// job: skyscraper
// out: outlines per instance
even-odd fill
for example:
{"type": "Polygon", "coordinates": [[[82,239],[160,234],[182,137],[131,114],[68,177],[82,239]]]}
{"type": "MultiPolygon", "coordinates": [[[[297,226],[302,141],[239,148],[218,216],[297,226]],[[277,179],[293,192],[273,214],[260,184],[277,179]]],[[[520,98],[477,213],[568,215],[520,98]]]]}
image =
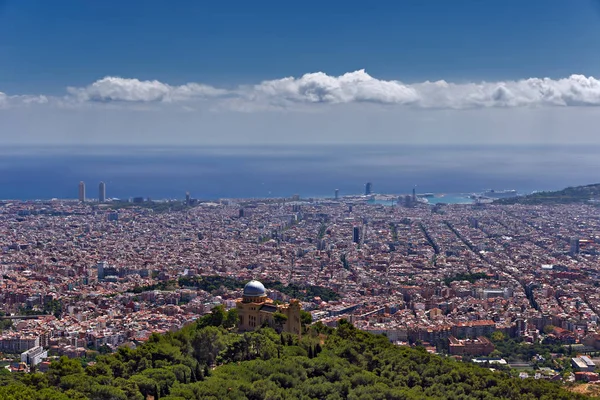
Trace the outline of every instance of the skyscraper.
{"type": "Polygon", "coordinates": [[[365,185],[365,195],[371,195],[372,191],[372,184],[371,182],[367,182],[365,185]]]}
{"type": "Polygon", "coordinates": [[[575,256],[575,255],[579,254],[580,250],[580,245],[579,238],[575,237],[574,237],[570,239],[570,252],[569,252],[571,256],[575,256]]]}
{"type": "Polygon", "coordinates": [[[356,225],[353,229],[353,242],[356,243],[360,243],[360,228],[357,226],[356,225]]]}
{"type": "Polygon", "coordinates": [[[106,200],[106,186],[104,182],[100,182],[99,185],[99,195],[98,197],[99,203],[104,203],[106,200]]]}
{"type": "Polygon", "coordinates": [[[412,193],[412,199],[413,203],[416,203],[416,190],[413,186],[412,193]]]}
{"type": "Polygon", "coordinates": [[[186,205],[188,205],[188,207],[191,203],[191,199],[190,192],[186,192],[186,205]]]}
{"type": "Polygon", "coordinates": [[[80,181],[79,186],[78,198],[80,202],[85,202],[86,199],[85,194],[85,183],[82,181],[80,181]]]}
{"type": "Polygon", "coordinates": [[[334,194],[334,198],[337,200],[339,197],[339,189],[335,189],[334,194]]]}

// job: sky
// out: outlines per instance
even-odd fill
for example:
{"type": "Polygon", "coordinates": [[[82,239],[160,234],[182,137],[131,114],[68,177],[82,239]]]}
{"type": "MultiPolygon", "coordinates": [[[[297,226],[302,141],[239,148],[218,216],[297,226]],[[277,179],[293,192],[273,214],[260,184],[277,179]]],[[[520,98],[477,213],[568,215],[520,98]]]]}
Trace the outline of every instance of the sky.
{"type": "Polygon", "coordinates": [[[64,145],[109,144],[189,145],[362,143],[393,144],[600,144],[595,126],[600,122],[600,0],[378,1],[305,1],[297,3],[276,1],[160,1],[0,0],[0,143],[21,145],[40,144],[64,145]]]}

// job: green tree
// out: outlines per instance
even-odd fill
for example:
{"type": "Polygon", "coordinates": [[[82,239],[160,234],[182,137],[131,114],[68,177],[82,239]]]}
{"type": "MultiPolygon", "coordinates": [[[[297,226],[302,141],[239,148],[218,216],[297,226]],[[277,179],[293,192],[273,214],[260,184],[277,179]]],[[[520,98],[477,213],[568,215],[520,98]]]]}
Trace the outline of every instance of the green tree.
{"type": "Polygon", "coordinates": [[[239,320],[239,316],[237,308],[233,308],[228,311],[227,310],[223,324],[223,326],[227,329],[232,329],[237,328],[239,320]]]}
{"type": "Polygon", "coordinates": [[[304,325],[306,326],[311,324],[312,322],[312,314],[309,312],[302,310],[300,312],[300,318],[302,325],[304,325]]]}
{"type": "Polygon", "coordinates": [[[543,331],[545,334],[549,334],[552,333],[555,327],[552,325],[546,325],[545,327],[544,325],[543,331]]]}
{"type": "Polygon", "coordinates": [[[80,359],[70,359],[66,356],[62,356],[58,361],[51,363],[48,374],[49,379],[52,385],[57,385],[62,378],[69,375],[79,375],[83,373],[83,368],[80,359]]]}
{"type": "Polygon", "coordinates": [[[505,338],[505,336],[503,332],[501,331],[495,331],[491,334],[491,338],[493,342],[502,342],[505,338]]]}
{"type": "Polygon", "coordinates": [[[284,326],[288,319],[288,317],[284,314],[280,312],[275,312],[273,315],[274,326],[277,332],[282,332],[284,326]]]}

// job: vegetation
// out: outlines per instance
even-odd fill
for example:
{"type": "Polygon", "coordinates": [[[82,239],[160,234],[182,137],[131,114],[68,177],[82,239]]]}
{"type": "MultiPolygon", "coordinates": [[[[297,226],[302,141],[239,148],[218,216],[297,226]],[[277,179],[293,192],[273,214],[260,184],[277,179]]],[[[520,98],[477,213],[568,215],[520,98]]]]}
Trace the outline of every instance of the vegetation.
{"type": "Polygon", "coordinates": [[[531,343],[525,342],[520,338],[505,338],[501,331],[496,331],[491,335],[491,339],[495,346],[494,356],[505,358],[508,362],[516,362],[521,361],[530,362],[534,362],[537,367],[545,367],[558,368],[553,359],[553,354],[559,356],[574,356],[573,350],[568,346],[548,341],[531,343]]]}
{"type": "Polygon", "coordinates": [[[537,192],[526,196],[521,196],[494,200],[494,204],[524,204],[529,205],[552,204],[586,203],[592,200],[600,199],[600,184],[593,184],[584,186],[571,187],[558,191],[537,192]]]}
{"type": "Polygon", "coordinates": [[[390,230],[392,235],[392,240],[394,241],[398,241],[398,232],[397,227],[395,223],[390,223],[389,226],[390,226],[390,230]]]}
{"type": "Polygon", "coordinates": [[[319,228],[318,235],[318,239],[322,239],[325,235],[327,230],[327,225],[323,223],[322,223],[319,228]]]}
{"type": "Polygon", "coordinates": [[[483,273],[460,273],[452,277],[445,278],[444,283],[449,286],[451,282],[458,281],[467,281],[471,283],[473,283],[478,280],[485,279],[490,279],[490,278],[487,274],[483,273]]]}
{"type": "Polygon", "coordinates": [[[540,380],[511,378],[508,374],[430,354],[424,350],[393,346],[385,337],[360,331],[343,320],[335,331],[317,322],[300,338],[264,327],[258,331],[239,334],[233,332],[235,316],[218,307],[211,314],[175,333],[151,336],[148,342],[134,349],[122,347],[115,354],[98,356],[96,363],[83,367],[81,360],[63,357],[52,364],[48,373],[18,374],[0,373],[0,398],[8,400],[43,400],[83,399],[142,400],[149,396],[164,400],[199,399],[492,399],[582,399],[587,397],[566,391],[556,384],[540,380]]]}

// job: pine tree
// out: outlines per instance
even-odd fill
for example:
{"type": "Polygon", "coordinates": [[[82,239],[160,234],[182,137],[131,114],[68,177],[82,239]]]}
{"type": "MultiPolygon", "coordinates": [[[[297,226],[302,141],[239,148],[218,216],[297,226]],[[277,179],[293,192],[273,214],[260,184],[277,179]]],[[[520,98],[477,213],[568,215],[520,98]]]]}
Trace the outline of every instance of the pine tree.
{"type": "Polygon", "coordinates": [[[322,352],[322,348],[320,344],[318,342],[315,347],[315,356],[322,352]]]}
{"type": "Polygon", "coordinates": [[[200,365],[201,364],[197,362],[196,365],[196,379],[197,381],[201,381],[204,380],[205,375],[200,365]]]}

